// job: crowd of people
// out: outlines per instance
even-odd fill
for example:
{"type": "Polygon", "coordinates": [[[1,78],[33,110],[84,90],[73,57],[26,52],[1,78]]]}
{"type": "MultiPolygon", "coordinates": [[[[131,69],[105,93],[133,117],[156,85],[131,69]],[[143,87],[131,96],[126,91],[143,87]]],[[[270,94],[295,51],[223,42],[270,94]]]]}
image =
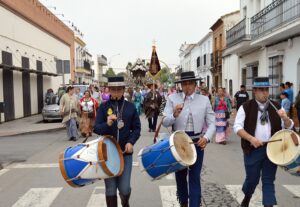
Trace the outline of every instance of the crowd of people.
{"type": "Polygon", "coordinates": [[[164,88],[152,81],[146,82],[144,86],[135,88],[127,87],[122,76],[109,78],[108,87],[100,89],[92,85],[82,93],[77,87],[67,86],[66,93],[60,96],[60,109],[69,139],[74,141],[78,140],[78,123],[80,132],[83,137],[91,136],[93,132],[99,135],[111,135],[116,138],[124,153],[125,171],[120,177],[105,179],[106,197],[107,207],[117,207],[117,189],[119,190],[122,206],[129,207],[129,200],[131,192],[130,182],[132,166],[132,156],[134,145],[140,137],[141,125],[140,116],[143,112],[148,122],[148,132],[155,132],[157,128],[157,121],[160,114],[164,117],[162,123],[165,127],[172,127],[172,131],[183,130],[191,137],[196,148],[197,162],[187,169],[176,172],[177,196],[181,207],[201,207],[201,181],[200,177],[205,149],[206,145],[214,140],[217,144],[224,145],[228,144],[228,138],[230,134],[229,120],[234,110],[236,116],[234,121],[233,130],[241,139],[244,158],[246,176],[242,190],[245,195],[241,207],[248,207],[252,196],[260,178],[262,176],[263,188],[263,206],[271,207],[277,204],[274,192],[275,187],[274,183],[277,166],[267,158],[265,142],[269,140],[273,134],[284,128],[295,131],[294,123],[291,118],[294,112],[291,108],[295,107],[300,122],[300,90],[294,102],[293,84],[289,82],[280,85],[280,92],[274,101],[269,99],[269,88],[274,87],[270,85],[268,78],[262,77],[255,78],[252,86],[246,86],[252,89],[252,97],[248,93],[245,85],[241,85],[239,90],[231,97],[223,87],[209,89],[203,81],[197,86],[198,79],[193,72],[182,72],[180,80],[176,81],[177,88],[164,88]]]}

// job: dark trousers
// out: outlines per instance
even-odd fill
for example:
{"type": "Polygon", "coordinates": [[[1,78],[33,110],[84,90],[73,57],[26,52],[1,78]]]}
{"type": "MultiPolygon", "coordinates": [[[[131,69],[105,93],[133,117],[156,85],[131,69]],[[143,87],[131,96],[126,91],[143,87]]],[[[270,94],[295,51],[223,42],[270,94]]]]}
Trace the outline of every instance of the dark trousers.
{"type": "Polygon", "coordinates": [[[266,152],[266,147],[261,147],[254,150],[248,155],[244,155],[244,162],[246,173],[246,178],[243,185],[242,189],[245,195],[250,196],[253,194],[258,184],[261,176],[262,183],[263,199],[263,205],[277,205],[275,194],[275,188],[274,183],[277,169],[277,165],[273,164],[268,158],[266,152]]]}
{"type": "Polygon", "coordinates": [[[156,129],[157,122],[158,116],[159,115],[154,115],[154,117],[150,118],[148,118],[148,123],[149,129],[151,129],[155,131],[156,129]]]}
{"type": "Polygon", "coordinates": [[[189,169],[184,169],[175,173],[177,188],[177,196],[180,204],[188,203],[189,200],[189,207],[199,207],[201,202],[201,188],[200,177],[202,166],[204,154],[204,152],[200,147],[196,146],[195,145],[197,154],[197,159],[195,164],[189,167],[189,169]],[[188,182],[187,179],[187,174],[188,176],[188,182]]]}

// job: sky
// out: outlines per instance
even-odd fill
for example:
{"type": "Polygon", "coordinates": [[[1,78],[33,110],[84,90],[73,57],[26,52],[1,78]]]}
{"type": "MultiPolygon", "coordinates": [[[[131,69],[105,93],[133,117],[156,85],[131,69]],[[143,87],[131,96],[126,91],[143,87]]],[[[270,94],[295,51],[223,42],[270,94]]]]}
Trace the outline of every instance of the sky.
{"type": "Polygon", "coordinates": [[[115,70],[120,70],[126,67],[128,62],[135,62],[137,58],[146,59],[150,59],[152,50],[153,41],[155,40],[159,59],[167,63],[169,68],[175,68],[179,63],[179,49],[181,44],[185,42],[190,43],[196,43],[208,33],[210,28],[217,20],[221,16],[239,9],[240,0],[211,0],[207,1],[201,0],[39,0],[55,14],[67,24],[68,19],[84,34],[83,39],[87,44],[88,51],[94,55],[101,54],[106,56],[115,70]],[[56,10],[52,9],[55,5],[56,10]],[[64,14],[63,18],[60,14],[64,14]]]}

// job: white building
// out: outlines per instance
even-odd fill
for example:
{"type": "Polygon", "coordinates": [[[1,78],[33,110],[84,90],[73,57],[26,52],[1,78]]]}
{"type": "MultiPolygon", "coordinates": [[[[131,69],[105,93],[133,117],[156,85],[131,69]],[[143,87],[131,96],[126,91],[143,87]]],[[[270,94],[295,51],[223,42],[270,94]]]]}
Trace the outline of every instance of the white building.
{"type": "Polygon", "coordinates": [[[182,71],[191,71],[192,69],[192,60],[191,53],[192,49],[197,45],[195,44],[189,44],[185,43],[183,44],[182,44],[179,50],[180,50],[180,55],[179,53],[180,60],[180,64],[182,71]]]}
{"type": "MultiPolygon", "coordinates": [[[[226,54],[237,54],[239,57],[239,84],[251,85],[254,76],[268,76],[273,84],[279,84],[288,81],[294,83],[294,96],[300,88],[300,4],[300,0],[255,0],[249,1],[245,0],[241,0],[240,8],[241,10],[241,21],[227,32],[227,45],[226,54]]],[[[273,98],[279,93],[278,87],[270,88],[270,93],[273,98]]]]}
{"type": "Polygon", "coordinates": [[[72,78],[71,72],[74,68],[74,64],[71,60],[74,55],[73,49],[74,47],[74,33],[48,10],[47,8],[37,1],[0,0],[0,54],[0,115],[1,121],[7,121],[35,114],[40,113],[44,104],[44,96],[47,89],[51,88],[56,92],[63,79],[69,82],[72,78]],[[65,69],[65,73],[64,77],[60,76],[62,65],[65,69]]]}
{"type": "Polygon", "coordinates": [[[97,55],[96,57],[95,55],[93,59],[95,64],[94,63],[95,75],[95,79],[94,79],[96,83],[102,86],[106,83],[107,83],[107,78],[103,76],[104,72],[104,68],[105,70],[107,67],[107,58],[103,55],[97,55]]]}
{"type": "Polygon", "coordinates": [[[75,39],[75,83],[80,84],[92,84],[94,81],[95,75],[94,70],[91,68],[94,64],[93,58],[91,54],[87,51],[86,44],[79,36],[76,36],[75,39]]]}
{"type": "Polygon", "coordinates": [[[211,70],[212,66],[213,40],[212,32],[210,32],[206,35],[197,43],[197,48],[198,46],[200,51],[199,55],[196,60],[196,68],[198,76],[201,77],[208,87],[209,88],[211,87],[212,83],[212,77],[211,70]]]}

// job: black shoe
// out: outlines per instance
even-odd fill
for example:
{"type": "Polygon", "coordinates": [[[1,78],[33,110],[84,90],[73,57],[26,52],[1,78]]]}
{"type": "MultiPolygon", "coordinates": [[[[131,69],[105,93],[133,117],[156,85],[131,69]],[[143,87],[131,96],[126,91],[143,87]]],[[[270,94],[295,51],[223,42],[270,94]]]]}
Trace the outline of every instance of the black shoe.
{"type": "Polygon", "coordinates": [[[120,195],[122,207],[130,207],[129,203],[130,193],[127,195],[118,194],[120,195]]]}
{"type": "Polygon", "coordinates": [[[69,141],[73,141],[74,139],[74,137],[71,137],[70,136],[69,141]]]}
{"type": "Polygon", "coordinates": [[[181,206],[179,207],[188,207],[188,203],[183,203],[179,205],[181,206]]]}
{"type": "Polygon", "coordinates": [[[249,207],[249,204],[252,196],[246,196],[246,194],[241,204],[241,207],[249,207]]]}
{"type": "Polygon", "coordinates": [[[118,207],[117,202],[117,195],[113,196],[106,196],[106,201],[107,207],[118,207]]]}

